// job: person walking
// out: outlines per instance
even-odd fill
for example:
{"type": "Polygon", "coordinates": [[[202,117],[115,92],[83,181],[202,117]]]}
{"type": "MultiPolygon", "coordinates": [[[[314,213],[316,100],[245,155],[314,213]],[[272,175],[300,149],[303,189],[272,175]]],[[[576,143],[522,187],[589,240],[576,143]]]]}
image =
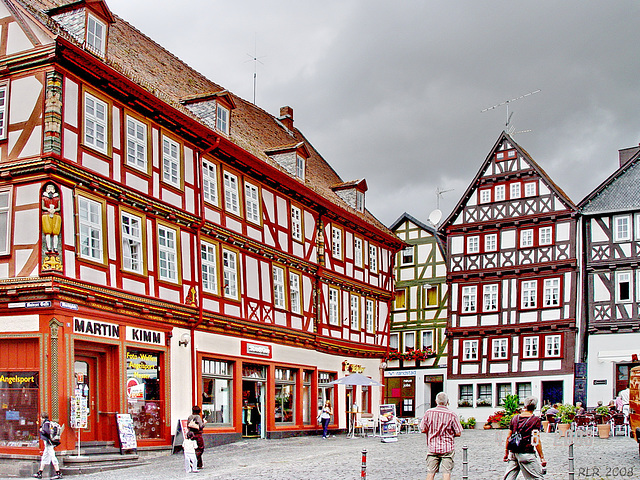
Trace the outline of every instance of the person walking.
{"type": "Polygon", "coordinates": [[[203,469],[203,462],[202,457],[205,447],[202,432],[204,429],[205,424],[200,414],[202,409],[197,405],[192,407],[192,414],[187,419],[187,425],[189,430],[193,435],[197,445],[195,452],[197,460],[197,469],[203,469]]]}
{"type": "Polygon", "coordinates": [[[462,433],[462,427],[460,422],[458,416],[447,407],[449,401],[446,393],[441,392],[436,395],[436,407],[427,410],[421,420],[420,425],[420,431],[426,434],[428,452],[426,460],[427,462],[427,480],[434,480],[436,474],[442,468],[443,476],[443,480],[450,480],[454,464],[455,444],[454,437],[459,437],[462,433]]]}
{"type": "Polygon", "coordinates": [[[197,443],[195,439],[195,435],[191,431],[187,431],[186,435],[183,442],[184,459],[185,463],[185,469],[186,473],[198,473],[197,464],[197,458],[196,453],[197,443]]]}
{"type": "Polygon", "coordinates": [[[333,413],[330,400],[327,400],[322,408],[320,415],[320,419],[323,430],[323,439],[326,439],[328,435],[328,428],[330,421],[331,417],[333,413]]]}
{"type": "Polygon", "coordinates": [[[59,464],[55,454],[55,446],[52,441],[51,436],[50,422],[48,414],[42,411],[41,416],[41,426],[39,430],[40,438],[44,442],[44,447],[38,472],[32,476],[41,480],[43,471],[49,463],[53,464],[55,472],[54,479],[61,479],[62,475],[60,471],[59,464]]]}
{"type": "Polygon", "coordinates": [[[524,401],[525,411],[512,419],[506,439],[504,461],[507,465],[503,480],[515,480],[521,471],[525,480],[543,480],[543,469],[547,464],[543,454],[541,438],[539,434],[542,430],[541,419],[533,414],[537,405],[537,397],[527,397],[524,401]]]}

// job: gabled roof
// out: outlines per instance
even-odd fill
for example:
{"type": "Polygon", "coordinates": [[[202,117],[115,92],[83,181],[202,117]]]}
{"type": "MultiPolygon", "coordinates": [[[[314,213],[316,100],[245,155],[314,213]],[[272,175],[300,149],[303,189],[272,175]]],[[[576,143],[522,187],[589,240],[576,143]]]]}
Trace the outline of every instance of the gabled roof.
{"type": "MultiPolygon", "coordinates": [[[[110,26],[105,64],[181,113],[195,119],[209,128],[207,122],[181,104],[181,100],[199,98],[223,92],[236,108],[231,111],[229,141],[233,143],[256,158],[287,175],[286,170],[265,153],[289,145],[304,144],[309,153],[305,174],[304,185],[329,202],[357,217],[363,222],[372,226],[389,239],[396,237],[368,211],[361,212],[351,207],[330,188],[343,180],[297,128],[288,129],[274,116],[255,105],[233,94],[204,76],[119,17],[114,15],[114,23],[110,26]]],[[[54,35],[59,35],[82,50],[82,45],[65,32],[47,13],[52,9],[81,3],[71,0],[4,0],[21,5],[41,23],[44,29],[54,35]]],[[[102,2],[102,0],[83,0],[87,2],[102,2]]]]}
{"type": "Polygon", "coordinates": [[[619,168],[579,203],[579,208],[581,213],[587,215],[591,215],[614,212],[625,211],[640,210],[640,150],[630,158],[630,160],[619,168]]]}
{"type": "Polygon", "coordinates": [[[356,180],[343,182],[336,184],[331,187],[333,191],[349,189],[353,188],[362,192],[367,192],[368,188],[366,181],[366,179],[360,179],[356,180]]]}
{"type": "Polygon", "coordinates": [[[418,220],[414,217],[406,212],[404,212],[397,220],[393,222],[389,228],[394,232],[406,221],[408,221],[414,224],[418,227],[430,233],[435,239],[443,255],[445,254],[446,250],[446,245],[444,241],[440,231],[435,227],[422,222],[418,220]]]}
{"type": "Polygon", "coordinates": [[[576,206],[566,194],[531,157],[526,150],[516,143],[510,135],[503,131],[482,164],[476,175],[449,216],[441,224],[440,229],[444,229],[455,221],[455,220],[462,211],[474,190],[478,187],[479,181],[483,174],[490,165],[494,155],[498,150],[501,144],[506,141],[525,159],[536,172],[551,191],[566,205],[567,209],[576,209],[576,206]]]}

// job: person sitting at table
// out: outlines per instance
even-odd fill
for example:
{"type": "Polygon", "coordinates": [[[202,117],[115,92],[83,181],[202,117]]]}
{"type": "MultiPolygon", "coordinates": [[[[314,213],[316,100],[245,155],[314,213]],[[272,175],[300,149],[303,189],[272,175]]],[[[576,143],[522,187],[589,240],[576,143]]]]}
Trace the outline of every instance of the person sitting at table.
{"type": "Polygon", "coordinates": [[[583,415],[587,412],[586,411],[583,406],[582,402],[577,402],[576,405],[576,410],[575,415],[578,416],[583,415]]]}
{"type": "Polygon", "coordinates": [[[559,411],[557,408],[558,404],[554,404],[546,411],[546,415],[552,415],[555,417],[558,415],[559,411]]]}

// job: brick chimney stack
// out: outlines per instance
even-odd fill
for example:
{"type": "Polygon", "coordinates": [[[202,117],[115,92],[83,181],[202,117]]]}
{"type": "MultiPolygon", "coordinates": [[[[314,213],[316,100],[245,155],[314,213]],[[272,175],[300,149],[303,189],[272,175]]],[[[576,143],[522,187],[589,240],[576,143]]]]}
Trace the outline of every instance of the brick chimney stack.
{"type": "Polygon", "coordinates": [[[635,147],[631,147],[619,150],[619,166],[621,167],[625,165],[634,155],[640,151],[640,146],[633,146],[635,147]]]}
{"type": "Polygon", "coordinates": [[[293,111],[292,107],[288,106],[284,106],[280,108],[280,115],[279,119],[285,126],[288,130],[293,131],[293,111]]]}

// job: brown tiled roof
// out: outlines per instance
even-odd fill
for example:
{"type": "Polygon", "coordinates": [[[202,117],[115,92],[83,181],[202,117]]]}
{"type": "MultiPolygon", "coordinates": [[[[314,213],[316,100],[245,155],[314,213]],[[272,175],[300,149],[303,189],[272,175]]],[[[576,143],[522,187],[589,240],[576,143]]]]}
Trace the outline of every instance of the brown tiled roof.
{"type": "MultiPolygon", "coordinates": [[[[116,22],[110,25],[107,49],[107,62],[136,83],[151,91],[164,101],[192,117],[195,116],[180,103],[181,99],[192,98],[226,90],[221,86],[211,81],[125,21],[114,15],[116,22]]],[[[236,106],[231,113],[229,139],[236,144],[256,157],[284,172],[283,168],[269,158],[265,152],[287,145],[294,145],[304,141],[311,155],[307,161],[305,185],[336,205],[350,212],[388,235],[394,235],[368,211],[360,212],[348,205],[332,191],[331,186],[342,183],[342,179],[308,141],[298,129],[288,130],[277,118],[255,105],[229,92],[236,106]]],[[[76,2],[74,0],[16,0],[22,4],[36,10],[40,19],[46,21],[45,12],[49,9],[76,2]]]]}

